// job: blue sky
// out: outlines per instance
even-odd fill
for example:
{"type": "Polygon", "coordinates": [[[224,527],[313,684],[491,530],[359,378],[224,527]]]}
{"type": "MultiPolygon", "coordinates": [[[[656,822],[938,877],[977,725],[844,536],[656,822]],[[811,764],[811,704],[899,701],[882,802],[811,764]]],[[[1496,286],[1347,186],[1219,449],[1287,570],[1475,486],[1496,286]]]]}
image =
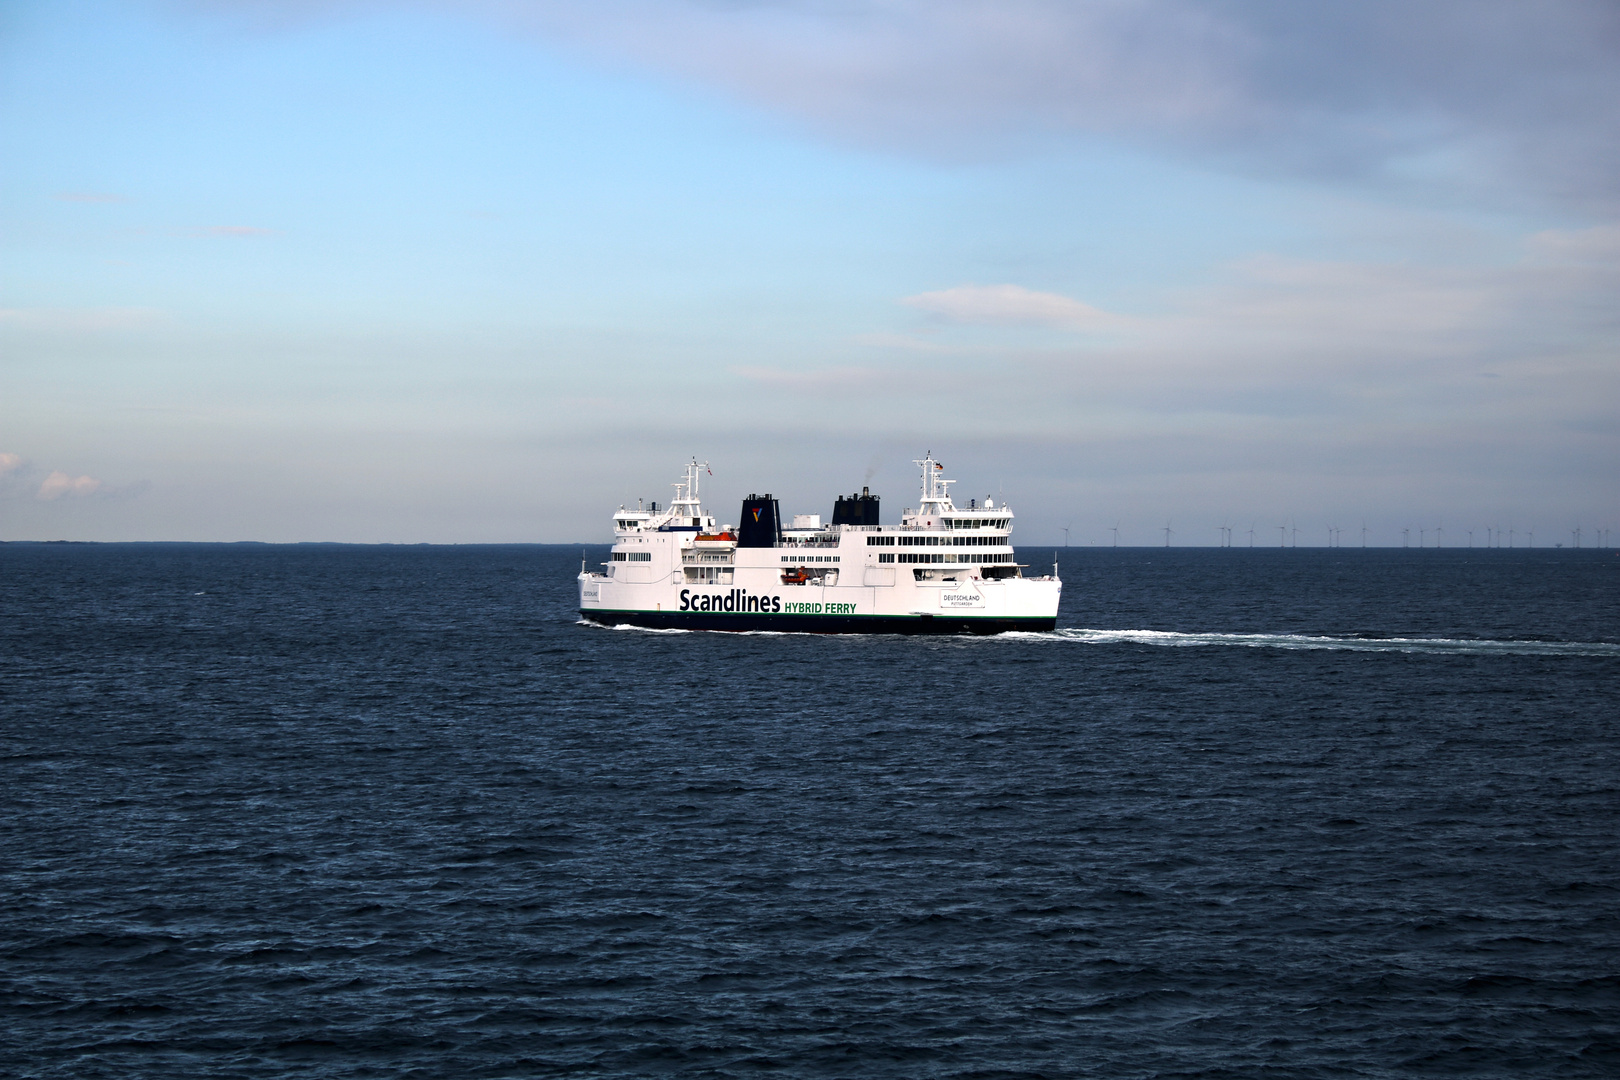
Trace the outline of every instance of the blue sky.
{"type": "Polygon", "coordinates": [[[1538,541],[1620,524],[1620,235],[1618,21],[1603,4],[1550,4],[1529,23],[1516,5],[1337,5],[1238,3],[610,3],[15,3],[0,18],[0,538],[418,541],[598,541],[620,500],[661,497],[688,455],[714,462],[713,508],[725,518],[747,490],[775,490],[793,511],[828,513],[833,495],[869,482],[894,510],[915,501],[910,459],[932,448],[971,494],[1004,493],[1019,513],[1021,539],[1140,542],[1216,543],[1219,525],[1299,523],[1302,542],[1323,543],[1329,523],[1399,544],[1401,529],[1538,529],[1538,541]]]}

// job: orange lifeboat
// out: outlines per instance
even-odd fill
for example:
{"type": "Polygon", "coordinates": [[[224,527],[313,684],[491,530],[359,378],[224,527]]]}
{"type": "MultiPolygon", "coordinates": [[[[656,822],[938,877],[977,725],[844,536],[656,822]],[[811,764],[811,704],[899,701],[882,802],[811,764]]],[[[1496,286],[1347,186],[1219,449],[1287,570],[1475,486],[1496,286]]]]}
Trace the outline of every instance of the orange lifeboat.
{"type": "Polygon", "coordinates": [[[788,585],[804,585],[809,579],[809,575],[803,566],[783,571],[781,578],[782,583],[788,585]]]}

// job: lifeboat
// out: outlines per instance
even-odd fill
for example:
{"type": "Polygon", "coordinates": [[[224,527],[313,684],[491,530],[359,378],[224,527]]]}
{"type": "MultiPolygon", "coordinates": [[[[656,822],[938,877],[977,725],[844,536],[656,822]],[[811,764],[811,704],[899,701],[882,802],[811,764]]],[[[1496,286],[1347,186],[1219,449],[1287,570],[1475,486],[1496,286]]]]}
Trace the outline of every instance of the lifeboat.
{"type": "Polygon", "coordinates": [[[782,571],[781,580],[784,585],[805,585],[809,580],[809,575],[803,566],[782,571]]]}
{"type": "Polygon", "coordinates": [[[694,537],[694,547],[705,550],[730,551],[736,547],[736,537],[729,531],[723,531],[715,534],[707,534],[699,533],[694,537]]]}

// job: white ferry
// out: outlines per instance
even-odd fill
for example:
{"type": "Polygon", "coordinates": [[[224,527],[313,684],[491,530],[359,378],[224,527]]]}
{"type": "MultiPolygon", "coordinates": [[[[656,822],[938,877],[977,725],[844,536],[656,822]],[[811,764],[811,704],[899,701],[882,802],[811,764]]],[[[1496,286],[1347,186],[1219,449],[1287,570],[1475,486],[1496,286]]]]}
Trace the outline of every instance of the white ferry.
{"type": "Polygon", "coordinates": [[[1055,562],[1051,576],[1025,576],[1009,540],[1014,512],[990,498],[960,508],[952,503],[942,466],[929,455],[919,461],[923,486],[917,510],[905,509],[897,526],[879,523],[879,499],[867,491],[837,499],[831,523],[823,523],[819,515],[797,515],[783,528],[776,498],[751,494],[743,501],[741,526],[719,526],[699,500],[699,477],[709,466],[691,461],[669,507],[620,507],[613,520],[615,543],[602,572],[579,573],[580,614],[601,624],[728,631],[765,630],[834,633],[987,633],[1054,630],[1061,587],[1055,562]]]}

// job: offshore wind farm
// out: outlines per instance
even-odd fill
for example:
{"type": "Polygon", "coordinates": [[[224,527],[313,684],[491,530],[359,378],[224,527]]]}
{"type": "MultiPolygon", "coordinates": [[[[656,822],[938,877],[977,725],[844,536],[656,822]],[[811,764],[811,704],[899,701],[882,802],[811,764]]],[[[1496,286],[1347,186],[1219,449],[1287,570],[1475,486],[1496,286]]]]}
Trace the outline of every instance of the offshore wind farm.
{"type": "MultiPolygon", "coordinates": [[[[1346,531],[1359,540],[1360,548],[1390,548],[1492,550],[1536,549],[1536,527],[1453,527],[1453,542],[1446,544],[1446,526],[1404,525],[1381,534],[1364,525],[1354,530],[1335,525],[1322,525],[1319,544],[1310,542],[1311,531],[1292,525],[1278,525],[1276,548],[1314,547],[1343,548],[1346,531]],[[1304,545],[1298,542],[1302,533],[1308,537],[1304,545]]],[[[1138,547],[1142,546],[1237,547],[1256,547],[1254,525],[1240,532],[1230,525],[1207,526],[1216,538],[1209,543],[1175,543],[1176,532],[1167,525],[1151,527],[1139,524],[1134,529],[1123,521],[1094,533],[1090,539],[1082,539],[1076,546],[1138,547]],[[1247,536],[1247,545],[1234,545],[1234,536],[1247,536]]],[[[1542,549],[1614,550],[1614,530],[1608,526],[1574,525],[1562,531],[1542,529],[1542,549]],[[1549,543],[1548,535],[1557,537],[1549,543]]],[[[1080,531],[1069,528],[1062,529],[1062,546],[1070,547],[1070,533],[1080,531]]]]}

